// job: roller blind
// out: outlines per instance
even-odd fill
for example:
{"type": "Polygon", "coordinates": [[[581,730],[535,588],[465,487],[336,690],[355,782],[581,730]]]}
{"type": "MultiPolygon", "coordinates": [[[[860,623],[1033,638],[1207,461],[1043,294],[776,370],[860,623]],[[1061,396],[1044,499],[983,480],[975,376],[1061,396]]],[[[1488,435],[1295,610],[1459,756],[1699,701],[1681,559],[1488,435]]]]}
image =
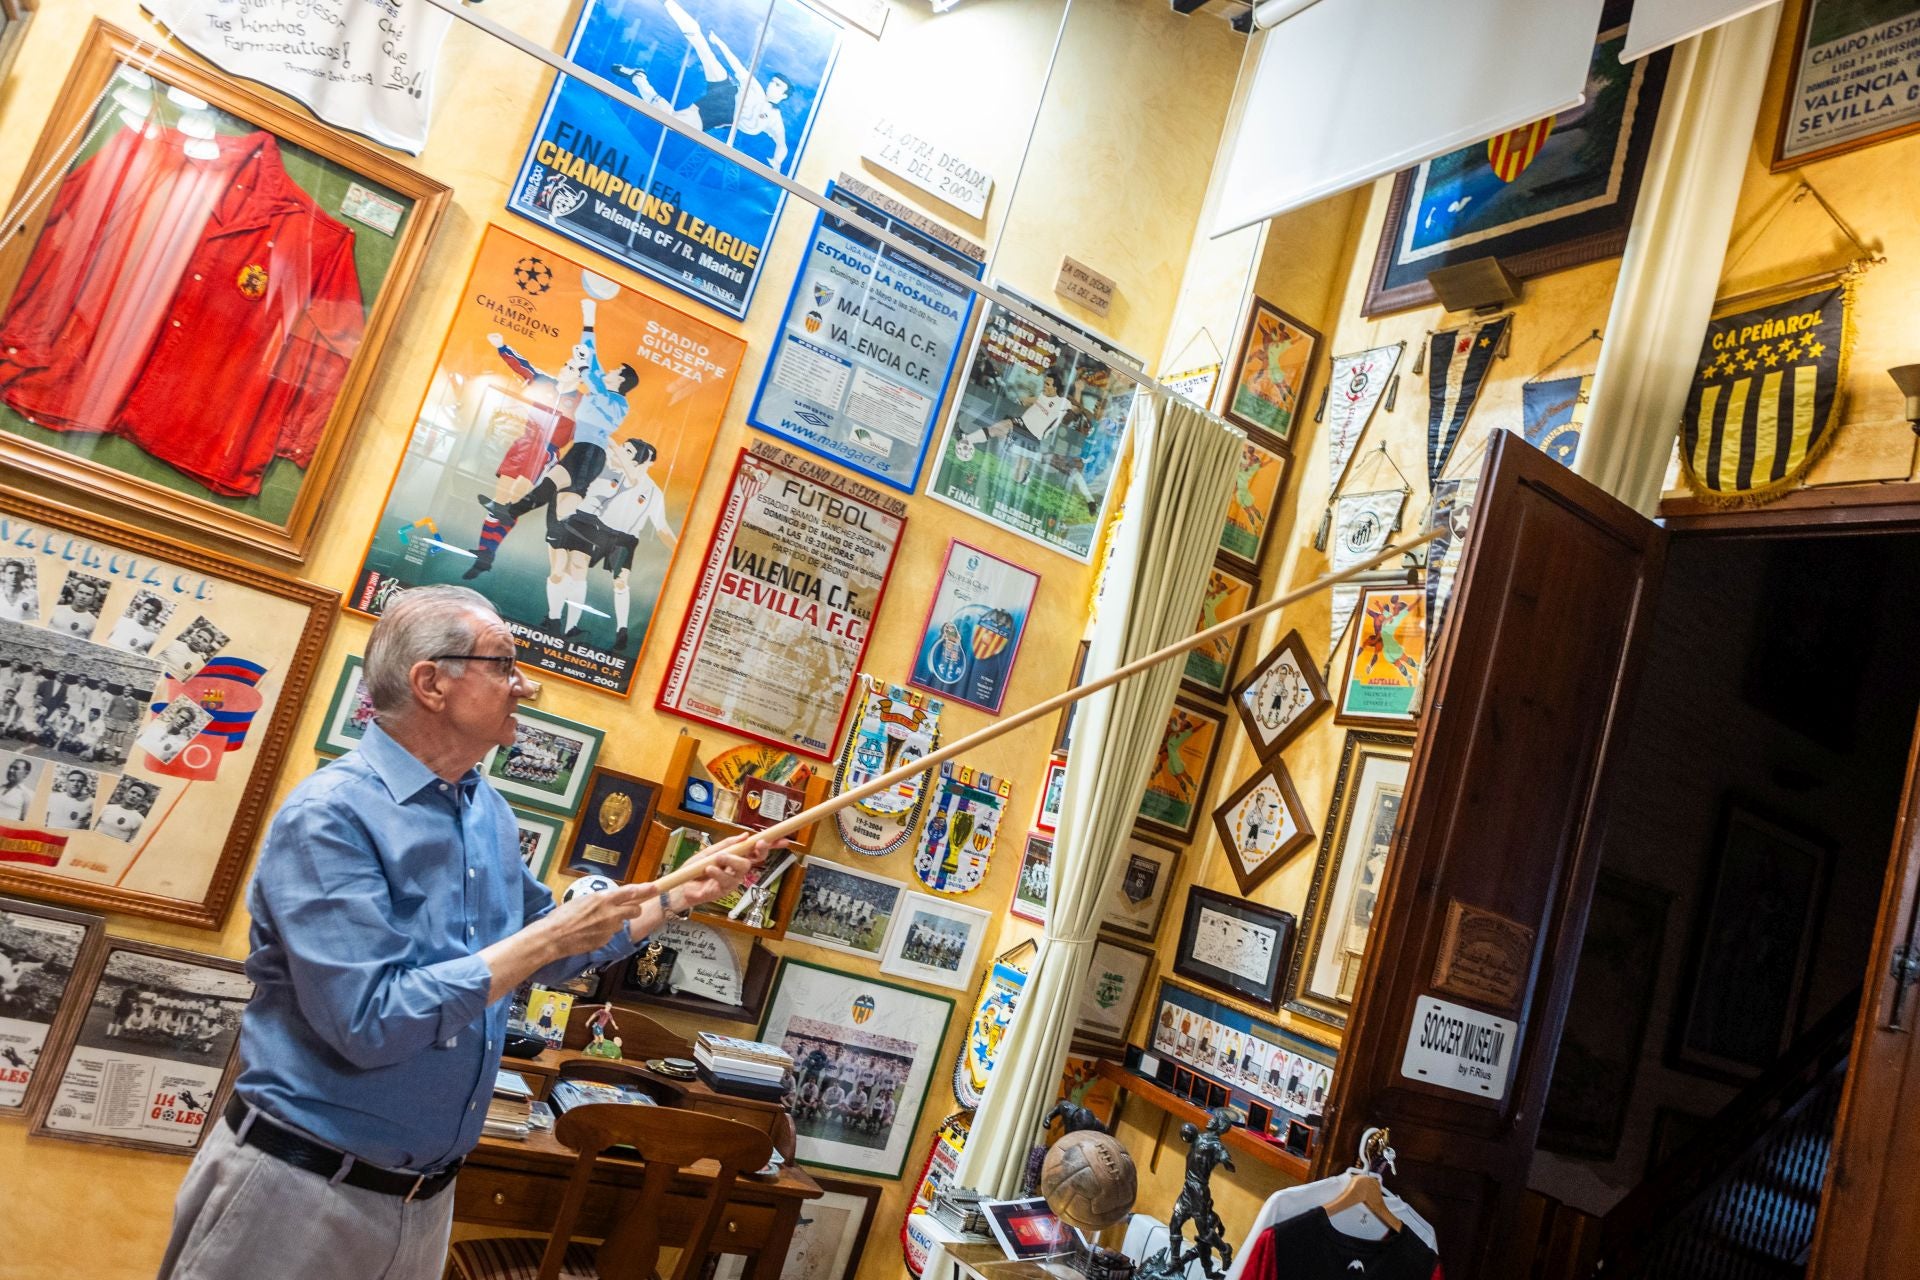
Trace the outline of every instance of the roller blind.
{"type": "Polygon", "coordinates": [[[1765,7],[1777,0],[1635,0],[1624,49],[1620,56],[1622,62],[1629,62],[1765,7]]]}
{"type": "Polygon", "coordinates": [[[1603,0],[1322,0],[1252,38],[1253,67],[1224,147],[1225,174],[1211,222],[1211,235],[1221,235],[1580,104],[1603,0]]]}

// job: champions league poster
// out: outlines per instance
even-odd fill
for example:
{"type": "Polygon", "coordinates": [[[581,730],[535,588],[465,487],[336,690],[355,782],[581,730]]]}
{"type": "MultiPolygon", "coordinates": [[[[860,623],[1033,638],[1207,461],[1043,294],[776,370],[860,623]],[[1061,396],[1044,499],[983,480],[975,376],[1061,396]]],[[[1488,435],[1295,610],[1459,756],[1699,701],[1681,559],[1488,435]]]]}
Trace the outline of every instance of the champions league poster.
{"type": "MultiPolygon", "coordinates": [[[[583,83],[558,76],[508,200],[508,208],[738,319],[746,315],[785,197],[781,189],[583,83]]],[[[649,0],[585,0],[566,55],[689,126],[789,176],[798,164],[839,49],[841,27],[796,0],[649,0]]]]}
{"type": "Polygon", "coordinates": [[[430,584],[467,585],[488,598],[510,626],[524,664],[625,696],[745,350],[745,341],[499,227],[489,227],[346,605],[377,616],[399,591],[430,584]]]}

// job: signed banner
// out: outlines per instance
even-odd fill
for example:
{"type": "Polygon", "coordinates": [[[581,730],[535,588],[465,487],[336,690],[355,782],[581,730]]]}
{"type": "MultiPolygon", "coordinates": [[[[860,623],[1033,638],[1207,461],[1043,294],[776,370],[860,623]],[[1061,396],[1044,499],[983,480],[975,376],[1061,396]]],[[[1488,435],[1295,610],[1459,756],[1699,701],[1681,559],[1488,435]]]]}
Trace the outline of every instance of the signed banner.
{"type": "MultiPolygon", "coordinates": [[[[559,76],[539,120],[506,207],[738,319],[746,315],[785,196],[785,191],[583,83],[559,76]]],[[[788,176],[794,174],[839,50],[842,28],[797,0],[612,0],[585,0],[566,54],[684,124],[788,176]]]]}
{"type": "Polygon", "coordinates": [[[657,703],[661,709],[825,760],[838,739],[854,682],[906,522],[906,504],[773,446],[758,442],[741,454],[657,703]]]}
{"type": "MultiPolygon", "coordinates": [[[[816,220],[806,258],[796,280],[748,419],[752,424],[907,493],[915,489],[940,403],[973,305],[972,294],[890,248],[855,224],[822,214],[816,220]]],[[[845,176],[827,192],[836,204],[859,213],[960,272],[978,278],[983,268],[984,250],[879,192],[845,176]]]]}
{"type": "Polygon", "coordinates": [[[486,232],[347,606],[377,616],[398,590],[454,582],[480,590],[508,623],[525,664],[625,696],[653,620],[657,601],[744,351],[743,341],[497,226],[486,232]]]}
{"type": "Polygon", "coordinates": [[[385,0],[379,3],[316,4],[313,0],[142,0],[142,6],[161,21],[181,42],[227,72],[293,96],[323,120],[416,156],[426,146],[435,66],[452,16],[423,0],[385,0]]]}

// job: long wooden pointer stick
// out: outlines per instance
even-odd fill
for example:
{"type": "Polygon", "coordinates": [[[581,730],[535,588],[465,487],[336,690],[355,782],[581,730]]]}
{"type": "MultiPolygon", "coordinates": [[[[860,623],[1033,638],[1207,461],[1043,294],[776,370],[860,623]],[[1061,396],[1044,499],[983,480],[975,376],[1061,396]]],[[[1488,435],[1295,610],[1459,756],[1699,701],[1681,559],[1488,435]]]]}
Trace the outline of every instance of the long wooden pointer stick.
{"type": "MultiPolygon", "coordinates": [[[[1389,560],[1431,541],[1440,531],[1436,530],[1386,549],[1370,559],[1321,578],[1127,664],[1102,677],[1068,689],[1025,710],[999,720],[855,788],[845,791],[774,825],[743,837],[751,842],[777,840],[834,814],[838,810],[925,772],[954,757],[973,750],[1006,733],[1054,713],[1079,700],[1244,627],[1280,609],[1359,576],[1389,560]]],[[[656,894],[703,875],[702,859],[695,859],[651,883],[656,894]]]]}

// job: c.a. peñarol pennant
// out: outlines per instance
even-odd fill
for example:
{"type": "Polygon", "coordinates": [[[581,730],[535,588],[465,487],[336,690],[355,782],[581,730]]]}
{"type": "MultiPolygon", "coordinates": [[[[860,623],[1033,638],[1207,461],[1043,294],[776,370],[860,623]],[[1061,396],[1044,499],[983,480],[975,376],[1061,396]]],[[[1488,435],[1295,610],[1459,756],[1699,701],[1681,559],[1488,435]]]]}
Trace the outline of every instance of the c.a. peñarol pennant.
{"type": "Polygon", "coordinates": [[[1709,322],[1680,427],[1683,470],[1692,491],[1709,501],[1730,504],[1755,501],[1791,488],[1830,441],[1840,408],[1838,392],[1844,378],[1850,341],[1850,288],[1841,282],[1772,303],[1722,315],[1709,322]]]}

